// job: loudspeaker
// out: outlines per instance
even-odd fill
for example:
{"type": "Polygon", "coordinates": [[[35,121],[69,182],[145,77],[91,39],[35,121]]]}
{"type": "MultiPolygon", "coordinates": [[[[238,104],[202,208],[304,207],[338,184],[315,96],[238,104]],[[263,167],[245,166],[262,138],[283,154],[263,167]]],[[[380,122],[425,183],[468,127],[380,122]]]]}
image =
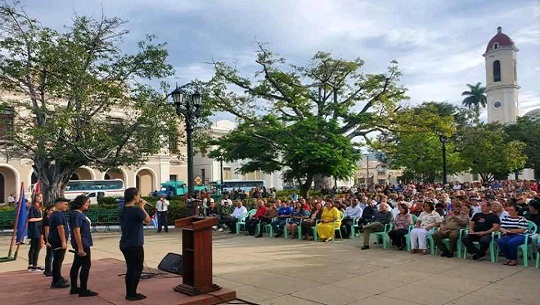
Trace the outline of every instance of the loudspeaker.
{"type": "Polygon", "coordinates": [[[167,272],[175,274],[182,275],[183,273],[183,269],[182,267],[183,263],[183,259],[182,255],[174,253],[168,253],[162,260],[158,265],[158,269],[167,272]]]}

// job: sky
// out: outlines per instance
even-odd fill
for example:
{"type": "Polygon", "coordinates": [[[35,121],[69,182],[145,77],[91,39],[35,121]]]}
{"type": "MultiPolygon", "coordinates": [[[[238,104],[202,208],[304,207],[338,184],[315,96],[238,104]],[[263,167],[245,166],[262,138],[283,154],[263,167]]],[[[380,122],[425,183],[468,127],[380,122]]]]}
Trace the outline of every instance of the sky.
{"type": "MultiPolygon", "coordinates": [[[[128,53],[136,51],[136,42],[151,34],[156,34],[159,41],[168,42],[169,62],[176,69],[176,75],[169,80],[171,84],[188,82],[193,79],[208,80],[214,73],[209,61],[223,61],[234,64],[244,76],[254,75],[256,42],[268,43],[269,48],[295,65],[304,65],[318,51],[329,51],[338,56],[349,59],[360,58],[366,61],[363,70],[367,73],[383,73],[393,59],[398,60],[403,76],[400,83],[408,89],[409,103],[414,105],[426,101],[445,101],[458,105],[462,102],[461,92],[467,89],[466,84],[486,83],[484,54],[487,43],[495,34],[498,26],[512,39],[519,50],[517,60],[520,116],[540,105],[540,0],[460,0],[410,0],[404,1],[376,0],[310,0],[214,0],[108,0],[104,1],[82,0],[22,0],[21,4],[28,14],[39,19],[43,25],[58,29],[69,22],[74,15],[118,17],[128,21],[126,27],[132,31],[124,43],[123,50],[128,53]]],[[[482,118],[486,118],[485,109],[482,118]]]]}

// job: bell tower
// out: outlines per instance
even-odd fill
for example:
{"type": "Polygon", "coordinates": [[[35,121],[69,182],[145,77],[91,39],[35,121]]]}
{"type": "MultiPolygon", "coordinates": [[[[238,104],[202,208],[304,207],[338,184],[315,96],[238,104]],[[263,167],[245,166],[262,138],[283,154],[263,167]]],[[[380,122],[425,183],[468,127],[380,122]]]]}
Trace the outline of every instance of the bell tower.
{"type": "Polygon", "coordinates": [[[486,66],[486,90],[488,122],[512,123],[516,123],[518,112],[518,92],[516,60],[518,50],[515,46],[513,41],[506,34],[502,33],[502,28],[498,26],[496,35],[488,42],[484,55],[486,66]]]}

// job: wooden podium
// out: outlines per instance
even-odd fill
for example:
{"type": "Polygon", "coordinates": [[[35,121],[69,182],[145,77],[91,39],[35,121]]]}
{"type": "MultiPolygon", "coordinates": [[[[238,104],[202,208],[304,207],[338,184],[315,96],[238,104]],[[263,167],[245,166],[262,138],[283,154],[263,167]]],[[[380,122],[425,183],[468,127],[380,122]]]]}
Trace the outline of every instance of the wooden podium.
{"type": "Polygon", "coordinates": [[[183,283],[173,288],[174,290],[191,296],[214,291],[221,289],[218,285],[213,284],[212,265],[212,226],[217,225],[218,219],[213,217],[207,218],[193,216],[184,218],[175,221],[175,227],[182,229],[183,283]]]}

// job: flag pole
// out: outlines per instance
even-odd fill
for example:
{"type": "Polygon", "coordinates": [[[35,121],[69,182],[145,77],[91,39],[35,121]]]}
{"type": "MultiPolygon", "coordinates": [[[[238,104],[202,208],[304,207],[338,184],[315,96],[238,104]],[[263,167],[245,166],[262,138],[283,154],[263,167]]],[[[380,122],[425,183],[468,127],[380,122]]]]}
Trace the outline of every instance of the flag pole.
{"type": "MultiPolygon", "coordinates": [[[[0,258],[0,262],[7,261],[15,260],[17,256],[13,257],[11,255],[13,250],[14,242],[16,237],[19,218],[22,207],[22,196],[24,196],[24,183],[21,183],[21,189],[19,195],[18,205],[12,235],[10,245],[8,253],[8,257],[0,258]]],[[[17,253],[18,249],[21,245],[19,244],[15,253],[17,253]]]]}

